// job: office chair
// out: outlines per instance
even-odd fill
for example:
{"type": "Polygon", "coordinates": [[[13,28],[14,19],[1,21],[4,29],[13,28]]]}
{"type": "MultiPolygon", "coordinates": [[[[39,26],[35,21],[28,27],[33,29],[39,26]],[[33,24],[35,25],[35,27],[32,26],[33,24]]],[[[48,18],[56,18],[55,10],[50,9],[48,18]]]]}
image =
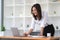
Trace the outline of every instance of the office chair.
{"type": "Polygon", "coordinates": [[[47,37],[47,33],[51,33],[51,36],[54,36],[55,30],[53,24],[46,26],[45,27],[43,31],[43,36],[47,37]]]}

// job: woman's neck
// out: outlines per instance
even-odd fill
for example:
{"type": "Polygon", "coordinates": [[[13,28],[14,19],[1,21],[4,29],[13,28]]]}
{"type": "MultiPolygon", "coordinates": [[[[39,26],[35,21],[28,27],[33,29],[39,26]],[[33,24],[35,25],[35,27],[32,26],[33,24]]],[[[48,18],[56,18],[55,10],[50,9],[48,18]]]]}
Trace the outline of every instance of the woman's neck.
{"type": "Polygon", "coordinates": [[[37,16],[37,20],[40,20],[40,18],[41,17],[37,16]]]}

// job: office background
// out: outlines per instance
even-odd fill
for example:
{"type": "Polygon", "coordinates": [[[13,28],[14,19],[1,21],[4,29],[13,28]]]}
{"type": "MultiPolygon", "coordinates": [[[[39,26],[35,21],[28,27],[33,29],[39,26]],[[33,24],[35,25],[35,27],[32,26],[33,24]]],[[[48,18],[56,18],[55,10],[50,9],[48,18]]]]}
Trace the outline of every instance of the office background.
{"type": "MultiPolygon", "coordinates": [[[[49,24],[53,24],[55,28],[56,29],[54,30],[60,30],[60,0],[3,0],[3,5],[4,3],[3,8],[4,8],[3,11],[3,15],[2,17],[1,14],[2,14],[1,11],[1,5],[0,7],[0,24],[1,26],[1,22],[2,20],[1,20],[3,16],[3,19],[3,23],[2,23],[6,29],[6,30],[10,30],[11,27],[16,27],[20,30],[24,30],[26,27],[27,30],[25,31],[27,31],[31,24],[32,17],[31,12],[31,6],[36,3],[37,3],[41,4],[42,12],[44,11],[45,12],[48,14],[48,22],[49,24]],[[57,29],[56,28],[57,26],[59,28],[57,29]]],[[[1,4],[1,0],[0,1],[0,6],[1,4]]]]}

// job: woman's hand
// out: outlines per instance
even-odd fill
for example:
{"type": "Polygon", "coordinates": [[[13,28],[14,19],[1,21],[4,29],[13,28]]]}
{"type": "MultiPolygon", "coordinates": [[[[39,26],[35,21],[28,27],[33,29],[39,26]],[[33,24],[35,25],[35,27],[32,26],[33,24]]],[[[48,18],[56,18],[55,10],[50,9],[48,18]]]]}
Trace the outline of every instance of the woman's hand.
{"type": "Polygon", "coordinates": [[[26,32],[25,31],[24,36],[28,36],[29,34],[30,33],[26,32]]]}
{"type": "Polygon", "coordinates": [[[33,30],[34,29],[30,29],[29,31],[24,33],[25,36],[28,36],[33,30]]]}

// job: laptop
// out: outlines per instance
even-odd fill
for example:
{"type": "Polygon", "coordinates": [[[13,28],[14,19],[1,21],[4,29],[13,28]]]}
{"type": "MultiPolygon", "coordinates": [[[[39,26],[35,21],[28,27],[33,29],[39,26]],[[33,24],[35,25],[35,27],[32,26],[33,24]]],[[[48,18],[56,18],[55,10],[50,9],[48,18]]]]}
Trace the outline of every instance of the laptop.
{"type": "Polygon", "coordinates": [[[24,36],[23,33],[20,34],[19,30],[17,28],[11,28],[12,34],[13,34],[13,36],[17,36],[18,37],[24,36]],[[21,35],[22,34],[22,35],[21,35]]]}

